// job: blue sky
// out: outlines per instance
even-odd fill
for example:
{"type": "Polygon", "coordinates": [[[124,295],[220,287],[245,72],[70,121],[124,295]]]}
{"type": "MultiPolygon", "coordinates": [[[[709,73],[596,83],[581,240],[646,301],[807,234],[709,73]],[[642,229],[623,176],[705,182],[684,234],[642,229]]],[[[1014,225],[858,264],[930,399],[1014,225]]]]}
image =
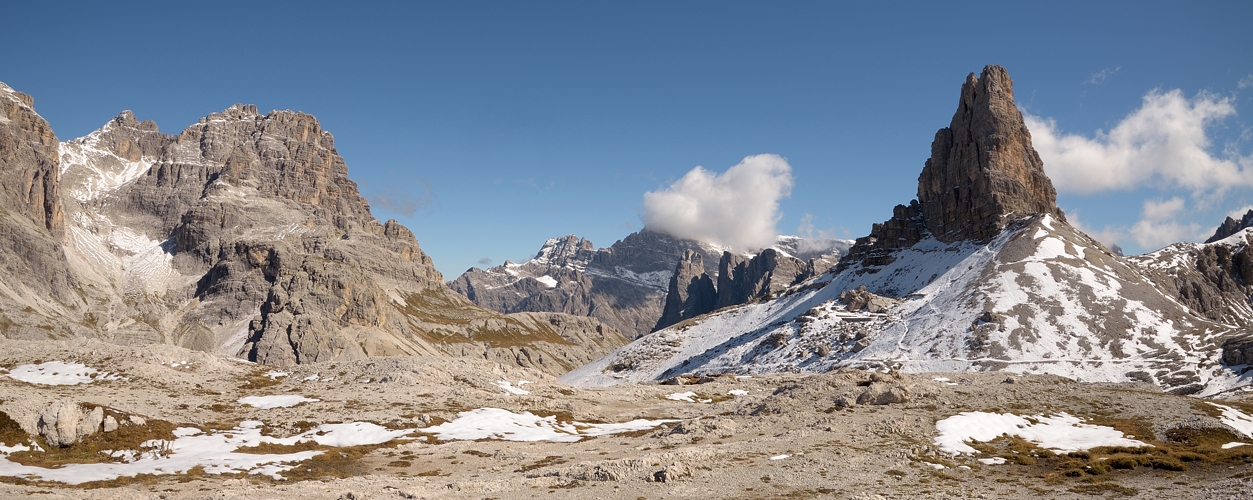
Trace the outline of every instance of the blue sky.
{"type": "MultiPolygon", "coordinates": [[[[682,192],[670,186],[703,165],[708,182],[751,155],[776,154],[789,166],[790,187],[772,184],[779,233],[796,234],[807,221],[813,233],[855,238],[912,198],[935,131],[949,123],[963,79],[987,64],[1003,64],[1014,78],[1017,103],[1056,139],[1045,166],[1068,176],[1058,204],[1092,233],[1133,253],[1155,250],[1169,240],[1202,238],[1230,212],[1253,205],[1253,2],[1086,2],[1012,2],[506,2],[388,3],[246,2],[150,3],[6,2],[0,81],[29,94],[62,140],[87,134],[125,108],[175,134],[204,115],[240,102],[313,113],[330,132],[377,217],[405,222],[449,280],[471,266],[528,258],[549,237],[575,233],[604,247],[642,227],[645,193],[682,192]]],[[[747,175],[732,190],[760,184],[747,175]]]]}

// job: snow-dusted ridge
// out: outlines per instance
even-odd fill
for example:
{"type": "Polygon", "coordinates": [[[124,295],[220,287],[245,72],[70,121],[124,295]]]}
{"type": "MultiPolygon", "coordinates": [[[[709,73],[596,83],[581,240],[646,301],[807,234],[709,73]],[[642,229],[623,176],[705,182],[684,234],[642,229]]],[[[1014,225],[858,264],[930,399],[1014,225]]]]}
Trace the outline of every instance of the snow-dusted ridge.
{"type": "Polygon", "coordinates": [[[600,386],[660,379],[683,373],[719,373],[820,372],[843,366],[882,366],[913,372],[986,370],[1054,374],[1086,381],[1149,381],[1170,389],[1209,395],[1249,382],[1252,373],[1241,376],[1221,364],[1217,344],[1235,328],[1198,317],[1142,274],[1138,265],[1114,256],[1089,237],[1050,216],[1035,216],[1012,221],[1001,234],[985,245],[962,242],[948,245],[929,237],[895,254],[895,260],[881,268],[853,265],[837,274],[828,273],[798,286],[777,299],[723,310],[646,336],[562,377],[563,381],[577,385],[600,386]],[[848,313],[837,299],[841,292],[858,287],[902,300],[886,314],[848,313]]]}

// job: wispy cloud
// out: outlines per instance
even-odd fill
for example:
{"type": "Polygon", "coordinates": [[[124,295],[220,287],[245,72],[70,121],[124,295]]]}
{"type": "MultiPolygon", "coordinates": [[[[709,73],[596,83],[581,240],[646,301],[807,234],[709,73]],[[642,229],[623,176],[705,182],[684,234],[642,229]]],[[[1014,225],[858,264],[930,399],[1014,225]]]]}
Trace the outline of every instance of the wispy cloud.
{"type": "Polygon", "coordinates": [[[408,179],[400,179],[391,183],[385,188],[379,189],[367,186],[366,198],[374,205],[387,211],[411,217],[420,209],[431,206],[437,200],[430,184],[424,179],[415,177],[408,179]]]}
{"type": "Polygon", "coordinates": [[[489,266],[493,263],[493,259],[492,259],[488,257],[483,257],[476,262],[479,264],[485,266],[489,266]]]}
{"type": "Polygon", "coordinates": [[[1121,68],[1120,66],[1111,69],[1107,68],[1103,69],[1099,72],[1093,73],[1085,83],[1095,85],[1103,83],[1109,78],[1115,75],[1121,68]]]}
{"type": "Polygon", "coordinates": [[[1253,73],[1241,79],[1238,83],[1238,88],[1241,89],[1253,87],[1253,73]]]}
{"type": "Polygon", "coordinates": [[[789,196],[793,183],[790,164],[783,158],[769,153],[744,158],[740,163],[720,174],[697,167],[665,189],[645,193],[643,220],[646,228],[670,234],[674,236],[719,244],[741,251],[760,249],[773,243],[777,235],[776,226],[779,219],[778,203],[780,199],[789,196]]]}

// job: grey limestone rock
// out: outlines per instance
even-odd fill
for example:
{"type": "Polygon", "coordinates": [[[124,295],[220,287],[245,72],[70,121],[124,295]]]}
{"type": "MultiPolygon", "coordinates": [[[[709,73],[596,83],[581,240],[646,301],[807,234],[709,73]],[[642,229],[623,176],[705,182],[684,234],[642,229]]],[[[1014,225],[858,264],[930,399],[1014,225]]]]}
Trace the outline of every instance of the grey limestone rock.
{"type": "Polygon", "coordinates": [[[99,431],[104,419],[103,408],[97,407],[90,411],[85,413],[79,404],[64,400],[57,400],[48,406],[39,417],[38,426],[39,434],[43,436],[48,444],[55,446],[69,446],[78,442],[83,438],[99,431]]]}

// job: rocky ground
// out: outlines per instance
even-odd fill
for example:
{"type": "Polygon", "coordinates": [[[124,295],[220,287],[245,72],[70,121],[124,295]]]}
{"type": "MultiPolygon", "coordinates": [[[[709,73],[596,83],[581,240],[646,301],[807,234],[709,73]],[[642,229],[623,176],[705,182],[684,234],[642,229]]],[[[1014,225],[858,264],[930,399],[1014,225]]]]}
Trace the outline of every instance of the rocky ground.
{"type": "MultiPolygon", "coordinates": [[[[673,380],[687,385],[645,384],[591,390],[567,386],[540,372],[477,360],[402,357],[303,365],[276,374],[273,369],[170,346],[124,347],[92,341],[33,342],[2,340],[0,398],[0,440],[8,447],[33,440],[45,451],[5,451],[0,474],[11,476],[16,463],[55,468],[68,463],[123,463],[116,450],[162,448],[140,440],[175,438],[173,428],[197,428],[203,435],[246,435],[249,421],[260,421],[261,434],[277,439],[309,432],[321,423],[368,422],[390,430],[412,430],[407,439],[338,448],[318,443],[268,446],[262,453],[321,452],[272,478],[261,471],[212,474],[212,463],[178,473],[146,475],[75,484],[4,476],[0,497],[73,498],[633,498],[1022,498],[1087,498],[1091,496],[1142,498],[1245,498],[1253,488],[1253,446],[1220,446],[1253,439],[1221,421],[1223,411],[1205,400],[1161,393],[1148,386],[1082,384],[1051,376],[1012,376],[994,373],[909,374],[858,371],[673,380]],[[1079,417],[1091,425],[1109,426],[1153,447],[1093,449],[1082,453],[1051,453],[1028,440],[1007,438],[973,444],[978,453],[951,455],[937,440],[937,423],[964,412],[1079,417]],[[463,415],[485,407],[556,419],[527,425],[541,441],[523,442],[443,433],[463,415]],[[31,366],[54,361],[77,363],[100,370],[77,386],[24,383],[31,366]],[[298,396],[318,400],[267,410],[239,403],[241,397],[298,396]],[[591,423],[621,423],[639,419],[652,421],[625,433],[591,436],[591,423]],[[56,448],[47,436],[52,428],[78,435],[76,444],[56,448]],[[59,428],[52,409],[76,405],[82,411],[59,428]]],[[[1253,415],[1253,392],[1235,391],[1216,403],[1253,415]]],[[[66,375],[47,370],[43,381],[66,375]]]]}

